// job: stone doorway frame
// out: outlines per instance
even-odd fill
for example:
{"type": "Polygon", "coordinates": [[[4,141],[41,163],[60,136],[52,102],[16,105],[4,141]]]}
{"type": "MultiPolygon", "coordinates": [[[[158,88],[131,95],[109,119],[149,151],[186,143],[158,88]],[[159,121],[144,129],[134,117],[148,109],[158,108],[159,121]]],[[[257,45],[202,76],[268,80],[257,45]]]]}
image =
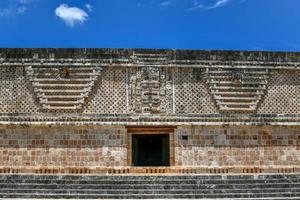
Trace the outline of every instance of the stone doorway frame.
{"type": "Polygon", "coordinates": [[[134,167],[132,161],[132,135],[145,135],[150,134],[148,135],[161,134],[168,134],[169,136],[169,159],[170,166],[166,166],[166,167],[170,167],[175,166],[175,151],[174,136],[174,132],[177,127],[169,126],[128,126],[127,128],[126,126],[127,132],[127,166],[134,167]]]}

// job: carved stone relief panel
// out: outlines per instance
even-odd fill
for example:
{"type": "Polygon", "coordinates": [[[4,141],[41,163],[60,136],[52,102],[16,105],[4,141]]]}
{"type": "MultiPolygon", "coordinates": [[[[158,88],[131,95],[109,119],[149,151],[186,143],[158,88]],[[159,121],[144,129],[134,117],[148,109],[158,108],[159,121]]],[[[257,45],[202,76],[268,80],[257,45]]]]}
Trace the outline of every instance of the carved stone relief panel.
{"type": "Polygon", "coordinates": [[[172,112],[172,84],[171,73],[167,69],[160,67],[138,67],[136,68],[131,68],[129,74],[129,88],[128,86],[129,94],[129,107],[130,112],[133,112],[145,114],[155,114],[168,113],[172,112]]]}

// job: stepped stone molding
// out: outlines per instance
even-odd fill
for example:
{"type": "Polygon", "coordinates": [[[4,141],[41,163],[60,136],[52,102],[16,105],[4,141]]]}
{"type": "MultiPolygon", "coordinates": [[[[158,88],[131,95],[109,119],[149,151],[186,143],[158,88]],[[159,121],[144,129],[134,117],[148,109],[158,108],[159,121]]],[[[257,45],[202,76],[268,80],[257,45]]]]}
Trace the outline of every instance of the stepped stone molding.
{"type": "Polygon", "coordinates": [[[205,71],[205,68],[176,68],[173,73],[174,86],[175,108],[176,109],[175,114],[198,114],[202,113],[209,114],[217,114],[219,113],[216,107],[207,87],[206,80],[202,72],[205,71]]]}
{"type": "Polygon", "coordinates": [[[211,94],[220,112],[240,112],[244,113],[251,112],[251,113],[255,112],[262,101],[267,89],[268,80],[269,76],[269,70],[266,68],[245,68],[243,67],[225,68],[221,66],[218,68],[206,68],[204,74],[207,80],[208,87],[211,94]]]}
{"type": "Polygon", "coordinates": [[[78,111],[84,108],[87,99],[91,93],[93,89],[95,82],[100,74],[102,68],[98,66],[52,66],[52,67],[40,65],[38,66],[28,66],[25,68],[27,76],[32,85],[34,91],[43,111],[58,111],[62,112],[69,111],[78,111]]]}

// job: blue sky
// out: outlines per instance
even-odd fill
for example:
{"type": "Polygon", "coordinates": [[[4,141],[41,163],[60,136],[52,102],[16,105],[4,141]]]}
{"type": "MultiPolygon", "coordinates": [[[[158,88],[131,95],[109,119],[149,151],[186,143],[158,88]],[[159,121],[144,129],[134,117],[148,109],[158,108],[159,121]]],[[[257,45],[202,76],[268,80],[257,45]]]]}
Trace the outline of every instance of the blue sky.
{"type": "Polygon", "coordinates": [[[121,48],[159,48],[182,49],[249,50],[282,51],[300,51],[300,0],[0,0],[0,47],[66,47],[121,48]]]}

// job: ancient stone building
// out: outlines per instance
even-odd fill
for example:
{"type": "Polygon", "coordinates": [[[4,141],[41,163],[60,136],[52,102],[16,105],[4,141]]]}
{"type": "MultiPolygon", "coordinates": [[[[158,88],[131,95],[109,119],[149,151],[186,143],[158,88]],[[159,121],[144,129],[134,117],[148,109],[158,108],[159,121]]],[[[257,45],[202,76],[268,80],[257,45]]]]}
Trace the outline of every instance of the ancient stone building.
{"type": "Polygon", "coordinates": [[[126,49],[0,49],[0,173],[124,173],[270,173],[300,173],[300,53],[219,51],[165,50],[126,49]]]}

